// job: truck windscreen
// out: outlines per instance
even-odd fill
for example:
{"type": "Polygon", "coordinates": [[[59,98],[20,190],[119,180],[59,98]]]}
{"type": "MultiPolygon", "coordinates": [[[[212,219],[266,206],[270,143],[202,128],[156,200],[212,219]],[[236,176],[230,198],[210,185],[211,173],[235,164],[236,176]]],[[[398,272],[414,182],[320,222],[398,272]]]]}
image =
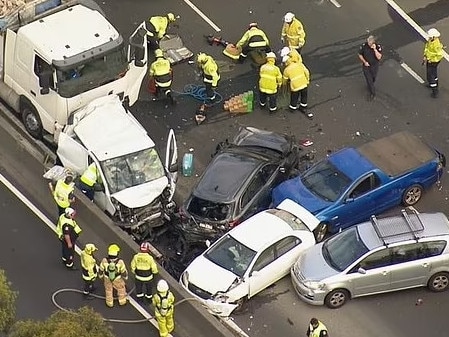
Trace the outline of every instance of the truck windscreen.
{"type": "Polygon", "coordinates": [[[69,68],[57,69],[58,92],[62,97],[67,98],[73,97],[84,92],[91,90],[122,77],[128,69],[128,64],[126,54],[124,48],[118,48],[92,58],[82,63],[78,63],[74,68],[69,68]]]}

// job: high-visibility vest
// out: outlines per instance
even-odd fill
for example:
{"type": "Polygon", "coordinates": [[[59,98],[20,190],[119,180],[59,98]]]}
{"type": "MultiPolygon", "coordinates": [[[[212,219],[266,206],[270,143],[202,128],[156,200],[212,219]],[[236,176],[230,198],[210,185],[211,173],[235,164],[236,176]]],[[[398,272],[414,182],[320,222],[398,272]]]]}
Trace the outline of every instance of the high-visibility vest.
{"type": "Polygon", "coordinates": [[[435,63],[440,62],[443,58],[444,57],[443,52],[443,45],[438,38],[434,38],[433,40],[428,40],[425,45],[424,52],[424,56],[429,63],[435,63]]]}
{"type": "Polygon", "coordinates": [[[281,85],[282,81],[282,75],[280,69],[275,65],[274,60],[269,59],[265,64],[261,66],[259,74],[260,78],[259,79],[259,90],[264,93],[269,94],[273,94],[277,93],[277,88],[281,85]]]}
{"type": "Polygon", "coordinates": [[[241,39],[237,42],[236,46],[239,48],[243,47],[243,46],[248,44],[248,46],[253,48],[264,47],[269,46],[269,41],[265,33],[260,29],[256,27],[251,27],[250,29],[245,32],[241,39]]]}
{"type": "Polygon", "coordinates": [[[157,265],[154,260],[152,256],[148,253],[141,252],[136,254],[135,254],[131,262],[131,270],[135,275],[135,279],[142,281],[149,281],[153,279],[153,275],[158,273],[157,265]]]}
{"type": "Polygon", "coordinates": [[[302,24],[298,19],[294,18],[292,22],[290,24],[288,23],[284,23],[282,29],[281,36],[286,39],[287,45],[293,48],[298,48],[303,46],[305,42],[305,37],[306,35],[302,24]]]}
{"type": "Polygon", "coordinates": [[[80,255],[81,264],[82,270],[82,278],[87,281],[89,281],[94,280],[97,276],[97,272],[96,261],[94,257],[90,254],[86,253],[84,249],[80,255]]]}
{"type": "Polygon", "coordinates": [[[69,184],[64,183],[64,179],[61,179],[57,181],[54,191],[53,195],[56,202],[61,208],[66,208],[70,206],[69,196],[72,192],[73,194],[75,184],[73,182],[69,184]]]}
{"type": "Polygon", "coordinates": [[[318,325],[319,326],[314,329],[312,325],[310,325],[309,330],[310,328],[310,333],[309,337],[321,337],[320,335],[323,330],[327,331],[327,329],[325,325],[321,322],[319,320],[318,325]]]}
{"type": "Polygon", "coordinates": [[[168,18],[165,16],[154,16],[149,19],[150,26],[149,24],[148,30],[154,33],[157,33],[157,35],[159,39],[163,37],[166,33],[169,23],[168,18]],[[154,27],[154,32],[153,30],[154,27]]]}
{"type": "Polygon", "coordinates": [[[309,83],[310,75],[309,71],[303,63],[292,62],[284,69],[283,78],[284,82],[290,82],[290,90],[294,92],[298,91],[307,87],[309,83]]]}
{"type": "Polygon", "coordinates": [[[80,234],[82,230],[77,224],[75,220],[66,217],[65,214],[61,214],[58,220],[58,222],[56,228],[56,232],[58,236],[58,237],[62,239],[63,235],[63,230],[62,230],[64,225],[67,224],[73,227],[74,232],[78,235],[80,234]]]}
{"type": "Polygon", "coordinates": [[[159,57],[151,64],[149,72],[150,77],[154,77],[157,86],[164,88],[166,87],[170,87],[172,83],[171,69],[171,65],[169,61],[163,57],[159,57]]]}
{"type": "Polygon", "coordinates": [[[202,70],[204,75],[203,80],[206,83],[211,83],[213,87],[217,86],[220,79],[219,71],[218,70],[218,66],[214,59],[210,56],[207,56],[207,59],[205,63],[201,65],[202,70]]]}
{"type": "Polygon", "coordinates": [[[84,172],[80,179],[82,182],[88,186],[92,187],[97,181],[97,176],[98,176],[96,164],[92,162],[84,172]]]}
{"type": "Polygon", "coordinates": [[[100,268],[100,275],[104,275],[106,277],[111,281],[122,278],[126,279],[128,274],[127,271],[126,267],[122,259],[116,258],[105,258],[101,261],[100,268]]]}
{"type": "Polygon", "coordinates": [[[153,297],[152,301],[155,308],[155,313],[160,315],[163,316],[167,316],[167,315],[172,313],[174,306],[175,299],[174,296],[171,291],[167,291],[169,292],[163,293],[157,292],[153,297]]]}

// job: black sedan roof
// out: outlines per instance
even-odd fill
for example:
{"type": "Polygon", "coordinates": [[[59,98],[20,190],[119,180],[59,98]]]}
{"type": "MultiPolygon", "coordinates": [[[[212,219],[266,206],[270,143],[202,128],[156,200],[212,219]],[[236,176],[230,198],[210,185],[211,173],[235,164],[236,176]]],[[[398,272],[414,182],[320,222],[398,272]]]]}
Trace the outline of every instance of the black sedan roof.
{"type": "Polygon", "coordinates": [[[262,158],[257,158],[243,152],[222,152],[216,156],[205,171],[202,177],[193,192],[194,196],[211,201],[227,203],[232,201],[241,188],[243,184],[264,161],[262,158]]]}

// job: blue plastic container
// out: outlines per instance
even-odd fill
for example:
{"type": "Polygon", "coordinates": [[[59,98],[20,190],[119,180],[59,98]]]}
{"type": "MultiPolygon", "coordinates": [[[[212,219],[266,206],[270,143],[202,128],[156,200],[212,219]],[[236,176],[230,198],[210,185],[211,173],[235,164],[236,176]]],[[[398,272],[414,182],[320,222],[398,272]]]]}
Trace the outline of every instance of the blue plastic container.
{"type": "Polygon", "coordinates": [[[183,176],[188,177],[192,176],[193,175],[194,167],[193,162],[194,158],[193,153],[185,153],[183,157],[182,166],[182,172],[183,176]]]}

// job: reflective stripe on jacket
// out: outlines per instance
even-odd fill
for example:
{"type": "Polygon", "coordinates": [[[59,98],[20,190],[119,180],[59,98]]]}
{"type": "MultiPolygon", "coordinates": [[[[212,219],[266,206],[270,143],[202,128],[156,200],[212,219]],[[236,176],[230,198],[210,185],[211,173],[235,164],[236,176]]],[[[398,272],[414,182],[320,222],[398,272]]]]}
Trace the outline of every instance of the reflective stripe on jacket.
{"type": "Polygon", "coordinates": [[[282,29],[282,33],[281,31],[282,38],[286,39],[287,45],[294,48],[298,48],[303,46],[305,42],[305,37],[306,35],[302,23],[295,17],[291,23],[284,23],[282,29]]]}
{"type": "Polygon", "coordinates": [[[157,33],[157,36],[159,39],[163,37],[166,33],[169,23],[168,18],[165,16],[154,16],[149,19],[149,21],[153,27],[147,27],[149,31],[154,32],[152,33],[157,33]],[[153,28],[154,26],[154,31],[150,28],[153,28]]]}
{"type": "Polygon", "coordinates": [[[290,82],[290,90],[294,92],[298,91],[307,87],[309,83],[310,79],[310,73],[306,66],[302,63],[291,62],[284,70],[283,77],[284,83],[290,82]]]}
{"type": "Polygon", "coordinates": [[[293,62],[300,63],[303,61],[302,58],[302,57],[297,50],[291,47],[290,48],[290,52],[288,55],[288,59],[285,63],[286,66],[293,62]]]}
{"type": "Polygon", "coordinates": [[[269,59],[265,64],[261,66],[259,74],[260,75],[259,84],[259,90],[264,93],[268,94],[272,94],[277,93],[277,89],[281,86],[282,82],[282,75],[280,69],[275,64],[274,60],[269,59]]]}
{"type": "Polygon", "coordinates": [[[80,255],[81,264],[82,270],[82,278],[87,281],[90,281],[96,279],[97,275],[97,268],[95,258],[91,255],[87,253],[83,250],[80,255]]]}
{"type": "Polygon", "coordinates": [[[213,87],[216,87],[220,78],[218,66],[214,59],[211,56],[207,55],[207,59],[205,63],[201,64],[201,69],[203,73],[203,81],[206,83],[211,83],[213,87]]]}
{"type": "Polygon", "coordinates": [[[88,186],[92,187],[97,181],[97,168],[95,163],[91,163],[88,167],[84,172],[80,179],[82,182],[88,186]]]}
{"type": "Polygon", "coordinates": [[[171,71],[171,65],[169,61],[163,57],[159,57],[151,64],[149,72],[150,77],[154,77],[157,86],[165,88],[166,87],[170,87],[172,82],[171,71]]]}
{"type": "Polygon", "coordinates": [[[171,315],[174,308],[174,304],[175,300],[174,296],[171,291],[167,291],[169,292],[163,293],[158,292],[153,296],[152,301],[153,305],[155,309],[155,314],[158,315],[164,316],[171,315]]]}
{"type": "Polygon", "coordinates": [[[153,279],[153,275],[157,274],[158,272],[157,264],[155,262],[152,256],[148,253],[144,253],[140,252],[140,253],[135,254],[131,262],[130,268],[136,279],[142,281],[149,281],[153,279]]]}
{"type": "Polygon", "coordinates": [[[66,217],[65,214],[63,214],[59,216],[58,222],[56,227],[56,231],[58,238],[62,239],[63,235],[63,233],[62,229],[65,224],[67,224],[73,227],[74,232],[78,235],[80,234],[82,230],[77,224],[75,220],[66,217]]]}
{"type": "Polygon", "coordinates": [[[326,327],[322,322],[318,321],[318,328],[317,326],[314,330],[313,326],[310,325],[309,327],[309,331],[310,331],[309,337],[321,337],[321,333],[322,331],[326,331],[327,333],[327,329],[326,327]]]}
{"type": "Polygon", "coordinates": [[[243,47],[243,46],[248,44],[249,46],[254,48],[258,47],[262,47],[269,46],[269,41],[265,33],[260,29],[256,27],[251,28],[245,32],[241,39],[237,42],[236,46],[239,48],[243,47]]]}
{"type": "Polygon", "coordinates": [[[61,180],[58,180],[55,187],[53,196],[57,204],[62,208],[66,208],[70,206],[69,196],[74,190],[74,183],[66,184],[63,179],[59,179],[61,180]]]}
{"type": "Polygon", "coordinates": [[[444,56],[443,51],[443,45],[440,41],[439,38],[435,38],[432,40],[428,40],[425,45],[424,52],[424,57],[426,58],[427,62],[434,63],[440,62],[444,56]]]}
{"type": "Polygon", "coordinates": [[[100,276],[108,278],[111,281],[121,278],[127,279],[128,275],[128,273],[125,265],[123,260],[118,258],[103,258],[103,259],[100,264],[100,276]]]}

